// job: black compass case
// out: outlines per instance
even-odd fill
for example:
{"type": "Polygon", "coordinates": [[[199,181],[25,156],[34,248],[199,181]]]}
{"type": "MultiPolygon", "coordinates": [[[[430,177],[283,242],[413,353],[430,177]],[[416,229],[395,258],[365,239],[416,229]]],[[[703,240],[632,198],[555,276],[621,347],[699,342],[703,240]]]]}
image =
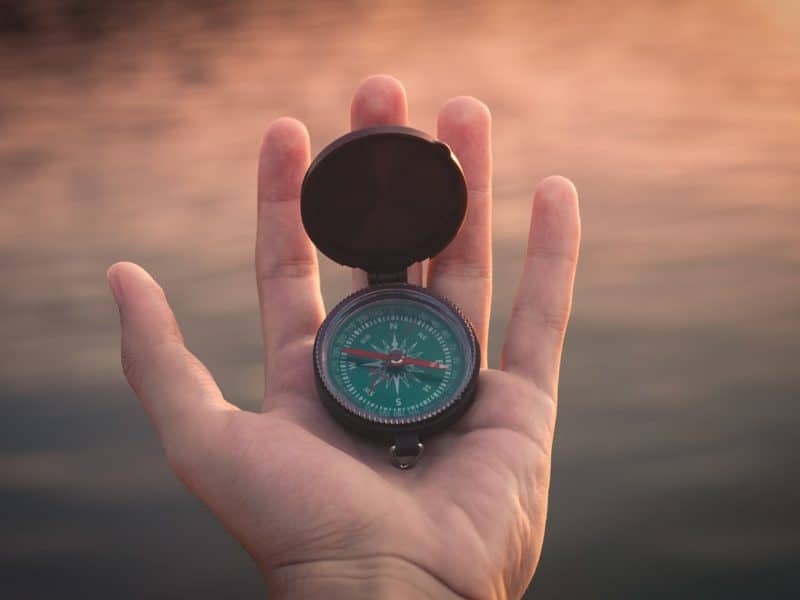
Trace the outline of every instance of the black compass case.
{"type": "MultiPolygon", "coordinates": [[[[306,232],[320,251],[339,264],[362,269],[367,272],[369,287],[355,294],[364,293],[377,287],[413,287],[439,299],[461,313],[452,303],[416,286],[407,283],[407,268],[414,263],[437,255],[455,238],[464,220],[467,209],[467,189],[462,169],[448,146],[424,132],[407,127],[381,126],[358,130],[338,138],[320,152],[310,166],[303,181],[301,195],[301,215],[306,232]]],[[[453,423],[467,410],[474,394],[480,362],[480,349],[476,340],[475,347],[478,364],[462,396],[464,400],[429,422],[398,426],[370,422],[350,413],[339,404],[325,387],[315,365],[320,398],[336,419],[349,429],[376,439],[391,440],[411,433],[414,438],[433,433],[453,423]]],[[[316,347],[337,307],[333,309],[318,333],[316,347]]],[[[468,320],[464,318],[474,339],[474,331],[468,320]]]]}

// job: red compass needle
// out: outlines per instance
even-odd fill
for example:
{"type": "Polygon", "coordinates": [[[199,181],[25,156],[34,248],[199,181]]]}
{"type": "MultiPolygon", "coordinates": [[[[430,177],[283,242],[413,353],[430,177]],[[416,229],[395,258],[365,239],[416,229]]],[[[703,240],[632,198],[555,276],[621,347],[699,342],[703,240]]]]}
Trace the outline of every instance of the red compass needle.
{"type": "Polygon", "coordinates": [[[407,357],[401,354],[396,356],[391,354],[387,354],[359,349],[344,347],[342,352],[356,356],[367,358],[373,358],[382,360],[391,361],[399,366],[407,364],[429,368],[442,369],[448,369],[449,367],[437,361],[429,361],[407,357]]]}
{"type": "Polygon", "coordinates": [[[448,369],[449,367],[437,361],[425,361],[425,360],[403,357],[403,364],[407,364],[424,367],[430,368],[443,369],[448,369]]]}
{"type": "Polygon", "coordinates": [[[353,355],[368,358],[373,358],[386,360],[390,360],[391,358],[390,354],[386,354],[353,348],[345,347],[341,349],[344,352],[353,355]]]}

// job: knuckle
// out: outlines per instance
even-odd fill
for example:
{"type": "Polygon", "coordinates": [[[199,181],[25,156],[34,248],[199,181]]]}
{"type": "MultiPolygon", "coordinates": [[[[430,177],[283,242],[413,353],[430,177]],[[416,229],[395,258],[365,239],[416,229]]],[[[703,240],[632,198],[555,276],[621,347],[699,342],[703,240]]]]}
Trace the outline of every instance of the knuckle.
{"type": "Polygon", "coordinates": [[[138,390],[141,379],[141,373],[140,362],[136,357],[135,353],[131,349],[130,344],[123,342],[121,349],[121,364],[123,373],[130,385],[134,390],[138,390]]]}
{"type": "Polygon", "coordinates": [[[568,309],[562,310],[558,310],[548,309],[544,307],[532,307],[525,303],[516,303],[512,309],[511,318],[511,322],[518,322],[533,326],[538,326],[551,331],[559,335],[563,335],[566,331],[570,311],[568,309]]]}
{"type": "Polygon", "coordinates": [[[259,265],[259,283],[262,284],[283,279],[301,279],[310,277],[314,275],[316,271],[316,261],[312,258],[301,258],[303,259],[285,260],[279,261],[273,264],[264,265],[264,264],[259,265]]]}
{"type": "Polygon", "coordinates": [[[491,265],[482,260],[444,260],[440,259],[434,262],[434,270],[436,275],[454,278],[480,280],[489,283],[492,278],[492,270],[491,265]]]}
{"type": "Polygon", "coordinates": [[[186,474],[191,470],[192,454],[188,452],[184,444],[180,444],[173,440],[164,443],[164,450],[167,462],[171,470],[177,474],[182,475],[186,474]]]}
{"type": "Polygon", "coordinates": [[[542,311],[539,317],[539,321],[544,327],[561,336],[566,332],[568,319],[568,312],[564,311],[542,311]]]}
{"type": "Polygon", "coordinates": [[[490,184],[483,184],[474,182],[470,182],[468,186],[468,194],[470,202],[472,206],[488,206],[488,203],[491,201],[492,191],[490,184]]]}
{"type": "Polygon", "coordinates": [[[159,370],[159,361],[165,356],[169,356],[175,347],[185,350],[179,330],[176,329],[164,332],[164,338],[156,342],[145,342],[139,339],[135,340],[128,340],[124,334],[120,354],[122,370],[131,387],[138,392],[147,377],[152,375],[159,370]]]}
{"type": "Polygon", "coordinates": [[[207,445],[202,436],[196,435],[186,426],[179,426],[164,440],[163,445],[167,462],[172,471],[182,477],[190,477],[203,462],[207,445]]]}
{"type": "Polygon", "coordinates": [[[532,243],[527,250],[528,257],[543,261],[558,266],[564,267],[571,270],[577,264],[578,252],[576,248],[554,248],[550,245],[545,243],[532,243]]]}

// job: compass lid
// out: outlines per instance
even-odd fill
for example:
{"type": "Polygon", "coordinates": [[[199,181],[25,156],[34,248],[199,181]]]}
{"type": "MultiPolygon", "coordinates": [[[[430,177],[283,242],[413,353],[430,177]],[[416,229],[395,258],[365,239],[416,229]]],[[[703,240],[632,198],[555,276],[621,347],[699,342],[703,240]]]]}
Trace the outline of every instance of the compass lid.
{"type": "Polygon", "coordinates": [[[301,195],[301,215],[306,232],[322,253],[340,264],[361,268],[371,273],[385,273],[402,270],[414,263],[436,255],[452,241],[464,220],[467,207],[466,183],[460,165],[448,146],[425,133],[408,127],[381,126],[358,130],[338,138],[319,153],[305,174],[301,195]]]}

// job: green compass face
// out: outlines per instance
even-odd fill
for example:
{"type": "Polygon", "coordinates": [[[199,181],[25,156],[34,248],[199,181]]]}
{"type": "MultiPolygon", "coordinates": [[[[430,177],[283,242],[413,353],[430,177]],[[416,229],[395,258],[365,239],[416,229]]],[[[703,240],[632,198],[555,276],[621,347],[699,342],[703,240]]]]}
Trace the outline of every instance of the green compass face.
{"type": "Polygon", "coordinates": [[[451,306],[419,291],[407,288],[390,292],[385,290],[355,298],[340,310],[327,327],[322,341],[318,368],[326,386],[338,403],[348,410],[368,420],[391,424],[415,423],[439,414],[459,399],[475,369],[475,341],[468,324],[451,306]]]}

